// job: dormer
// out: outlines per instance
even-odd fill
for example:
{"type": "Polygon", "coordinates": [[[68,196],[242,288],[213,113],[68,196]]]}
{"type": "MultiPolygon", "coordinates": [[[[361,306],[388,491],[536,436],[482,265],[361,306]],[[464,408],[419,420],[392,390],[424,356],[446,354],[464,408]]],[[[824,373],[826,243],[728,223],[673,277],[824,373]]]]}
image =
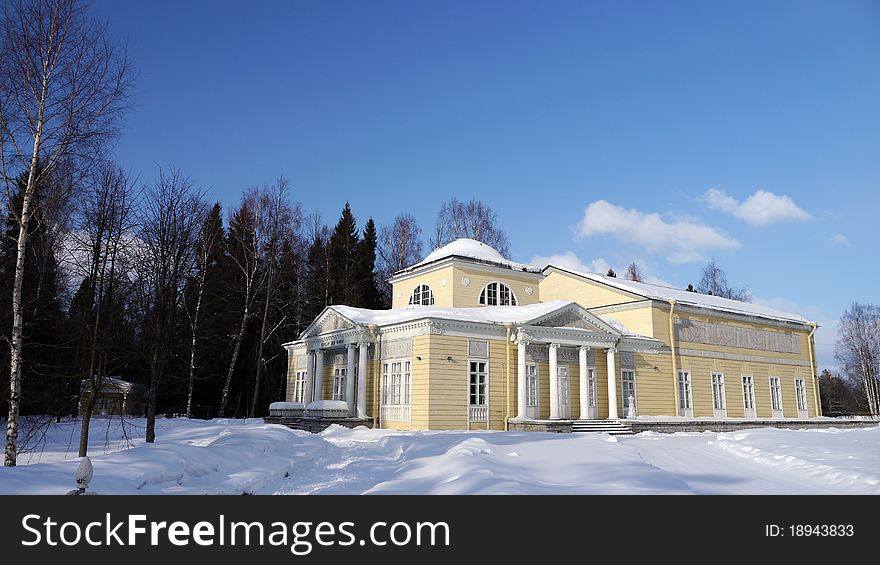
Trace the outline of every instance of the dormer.
{"type": "Polygon", "coordinates": [[[544,276],[538,268],[508,260],[492,247],[484,243],[471,239],[461,238],[432,251],[423,261],[395,273],[390,279],[393,289],[392,309],[413,305],[455,307],[477,307],[491,305],[526,305],[540,302],[539,285],[544,276]]]}

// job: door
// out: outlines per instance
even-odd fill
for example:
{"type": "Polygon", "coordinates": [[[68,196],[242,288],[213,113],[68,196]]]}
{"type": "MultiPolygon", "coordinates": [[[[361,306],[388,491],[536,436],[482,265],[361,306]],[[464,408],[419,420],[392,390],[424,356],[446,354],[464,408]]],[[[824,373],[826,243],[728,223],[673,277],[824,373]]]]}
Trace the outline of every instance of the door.
{"type": "Polygon", "coordinates": [[[635,373],[631,370],[621,370],[621,383],[622,417],[628,418],[637,416],[636,394],[635,381],[635,373]]]}
{"type": "Polygon", "coordinates": [[[597,387],[595,369],[593,368],[588,368],[588,412],[587,417],[591,419],[598,419],[598,402],[596,386],[597,387]]]}
{"type": "Polygon", "coordinates": [[[570,397],[569,380],[569,371],[567,366],[563,366],[561,367],[557,367],[557,374],[558,408],[558,414],[561,419],[571,419],[570,397]]]}
{"type": "Polygon", "coordinates": [[[744,414],[744,418],[756,418],[756,411],[753,379],[752,375],[742,375],[742,388],[743,392],[744,414]]]}
{"type": "Polygon", "coordinates": [[[690,371],[679,370],[678,375],[679,415],[688,418],[693,418],[692,384],[690,371]]]}

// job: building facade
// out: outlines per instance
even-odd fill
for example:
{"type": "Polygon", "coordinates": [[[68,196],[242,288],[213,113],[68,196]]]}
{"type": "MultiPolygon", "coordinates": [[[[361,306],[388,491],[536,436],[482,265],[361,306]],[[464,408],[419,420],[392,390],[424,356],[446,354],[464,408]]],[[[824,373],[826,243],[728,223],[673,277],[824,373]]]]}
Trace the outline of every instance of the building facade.
{"type": "Polygon", "coordinates": [[[798,315],[717,297],[575,271],[554,264],[541,269],[508,261],[489,246],[472,240],[457,240],[431,253],[423,261],[393,275],[393,302],[391,310],[369,310],[344,306],[328,306],[296,341],[284,345],[288,353],[287,401],[307,405],[318,400],[345,401],[349,418],[387,429],[507,429],[532,423],[662,416],[715,419],[803,419],[818,416],[813,336],[816,326],[798,315]]]}

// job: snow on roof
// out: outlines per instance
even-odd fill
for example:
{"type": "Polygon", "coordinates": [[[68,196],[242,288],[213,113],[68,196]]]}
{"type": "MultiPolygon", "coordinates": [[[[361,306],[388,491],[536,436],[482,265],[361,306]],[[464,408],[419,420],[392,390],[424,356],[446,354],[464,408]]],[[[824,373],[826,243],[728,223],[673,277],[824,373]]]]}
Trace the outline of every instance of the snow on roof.
{"type": "Polygon", "coordinates": [[[557,300],[542,303],[519,306],[489,306],[462,308],[431,306],[411,306],[388,310],[375,310],[339,305],[331,306],[336,312],[355,323],[384,325],[407,322],[419,319],[432,318],[500,324],[507,323],[525,323],[560,309],[572,303],[572,301],[557,300]]]}
{"type": "Polygon", "coordinates": [[[778,320],[802,323],[810,323],[807,319],[801,315],[730,299],[672,288],[660,285],[615,278],[553,265],[548,265],[545,269],[553,268],[608,285],[612,287],[648,298],[663,301],[674,300],[679,303],[697,306],[703,308],[736,313],[778,320]]]}
{"type": "Polygon", "coordinates": [[[505,266],[515,270],[534,272],[540,272],[540,269],[533,266],[514,262],[505,258],[494,248],[482,242],[466,238],[459,238],[433,251],[423,260],[405,269],[407,271],[451,256],[469,258],[505,266]]]}

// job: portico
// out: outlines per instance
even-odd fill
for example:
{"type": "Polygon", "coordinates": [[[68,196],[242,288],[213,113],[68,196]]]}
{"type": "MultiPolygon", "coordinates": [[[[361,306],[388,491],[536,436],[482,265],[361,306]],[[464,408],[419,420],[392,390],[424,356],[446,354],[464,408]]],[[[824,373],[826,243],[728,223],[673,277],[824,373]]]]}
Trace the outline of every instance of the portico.
{"type": "Polygon", "coordinates": [[[535,390],[542,388],[534,380],[546,379],[549,396],[549,420],[597,419],[599,402],[597,381],[600,377],[597,369],[596,356],[600,354],[605,361],[607,407],[607,420],[619,418],[617,390],[620,385],[617,372],[620,365],[617,361],[619,348],[623,347],[631,355],[637,352],[655,352],[658,348],[654,340],[623,336],[617,333],[567,327],[528,326],[518,328],[514,337],[517,348],[517,406],[516,421],[541,420],[540,412],[534,409],[537,404],[535,390]],[[578,388],[578,403],[572,403],[568,395],[572,388],[569,367],[577,367],[578,388]],[[537,368],[537,363],[547,359],[548,370],[543,375],[537,368]],[[573,404],[577,406],[577,414],[571,414],[569,408],[573,404]],[[562,356],[566,363],[559,363],[562,356]]]}

